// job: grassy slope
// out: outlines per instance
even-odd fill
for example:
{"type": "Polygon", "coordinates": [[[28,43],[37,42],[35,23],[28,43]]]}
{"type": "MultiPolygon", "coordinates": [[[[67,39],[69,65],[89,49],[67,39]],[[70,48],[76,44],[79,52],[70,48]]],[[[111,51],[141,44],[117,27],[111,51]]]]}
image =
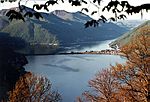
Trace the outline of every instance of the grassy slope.
{"type": "Polygon", "coordinates": [[[37,24],[32,22],[33,21],[28,20],[25,22],[24,22],[20,20],[15,20],[13,21],[7,26],[3,29],[2,28],[1,32],[5,32],[10,33],[11,36],[19,37],[23,38],[26,42],[33,43],[50,43],[54,42],[55,38],[56,40],[55,36],[54,36],[45,29],[41,27],[41,26],[37,24]]]}
{"type": "MultiPolygon", "coordinates": [[[[22,53],[27,54],[46,54],[53,53],[57,47],[58,46],[55,46],[43,45],[44,42],[44,44],[47,43],[45,44],[51,43],[56,44],[56,43],[58,44],[59,43],[55,36],[51,34],[48,30],[42,27],[41,25],[34,22],[31,21],[33,20],[28,20],[25,22],[24,22],[20,20],[13,20],[12,22],[8,23],[9,24],[2,28],[1,30],[0,28],[0,32],[3,32],[11,34],[9,35],[13,37],[18,37],[23,39],[26,43],[26,47],[25,47],[21,50],[18,51],[22,53]],[[30,43],[30,47],[29,45],[30,43]],[[39,45],[36,45],[37,44],[39,45]]],[[[1,20],[6,20],[5,18],[1,18],[1,20]]],[[[21,43],[23,42],[18,42],[21,43]]]]}
{"type": "Polygon", "coordinates": [[[124,45],[129,43],[134,37],[140,34],[139,32],[138,34],[138,30],[142,27],[146,26],[150,26],[150,20],[149,20],[145,22],[132,30],[124,34],[116,40],[109,45],[112,47],[116,45],[116,44],[120,47],[124,45]]]}

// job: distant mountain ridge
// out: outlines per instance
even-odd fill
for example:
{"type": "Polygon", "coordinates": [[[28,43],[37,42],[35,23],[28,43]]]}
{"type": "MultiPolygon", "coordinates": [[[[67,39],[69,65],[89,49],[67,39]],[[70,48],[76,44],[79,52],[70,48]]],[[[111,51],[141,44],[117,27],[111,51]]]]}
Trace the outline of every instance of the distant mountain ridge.
{"type": "Polygon", "coordinates": [[[67,12],[63,10],[62,11],[58,10],[55,11],[51,13],[53,13],[53,14],[60,18],[64,20],[68,20],[72,21],[73,19],[73,15],[72,14],[67,12]]]}
{"type": "MultiPolygon", "coordinates": [[[[0,11],[0,32],[3,32],[10,33],[11,36],[21,37],[22,38],[26,41],[34,43],[48,43],[46,42],[52,43],[58,40],[60,45],[62,44],[66,45],[65,44],[75,43],[95,41],[102,41],[107,40],[114,39],[120,36],[127,31],[128,31],[128,28],[122,27],[120,27],[120,26],[110,22],[108,23],[102,23],[97,27],[84,28],[84,24],[87,23],[85,22],[91,19],[90,17],[86,15],[79,12],[74,13],[70,13],[63,10],[57,10],[48,14],[46,13],[41,13],[44,18],[45,19],[36,20],[38,19],[32,18],[26,18],[26,22],[25,22],[18,20],[13,20],[12,22],[8,21],[7,17],[3,16],[5,14],[10,10],[6,9],[0,11]]],[[[25,7],[26,11],[37,12],[27,7],[25,7]]],[[[18,8],[14,8],[12,9],[16,9],[18,8]]]]}
{"type": "Polygon", "coordinates": [[[121,47],[129,43],[129,41],[130,43],[132,39],[136,37],[136,36],[140,34],[138,31],[143,27],[148,26],[150,27],[150,20],[146,21],[137,27],[136,27],[132,30],[124,34],[117,39],[111,43],[110,42],[110,46],[113,48],[116,48],[116,46],[121,47]]]}
{"type": "MultiPolygon", "coordinates": [[[[49,13],[51,14],[42,13],[44,20],[39,21],[35,19],[31,19],[32,22],[38,24],[42,25],[40,26],[42,27],[49,31],[50,33],[56,35],[58,39],[62,42],[67,43],[67,42],[70,43],[82,41],[93,40],[91,41],[97,40],[99,41],[113,39],[119,36],[123,33],[127,31],[129,29],[126,29],[115,24],[111,23],[100,24],[100,26],[95,28],[89,28],[85,29],[84,26],[84,24],[86,21],[92,19],[88,16],[80,13],[79,12],[75,13],[71,13],[61,10],[56,10],[56,11],[49,13]]],[[[33,13],[32,9],[26,7],[27,11],[32,11],[33,13]]],[[[4,10],[3,11],[4,13],[4,10]]]]}
{"type": "Polygon", "coordinates": [[[139,20],[123,20],[115,22],[114,23],[122,27],[126,27],[131,30],[135,28],[136,27],[137,27],[141,24],[147,20],[141,20],[143,19],[139,20]]]}
{"type": "Polygon", "coordinates": [[[113,39],[119,36],[123,33],[129,30],[125,28],[124,28],[110,22],[108,23],[102,23],[98,26],[100,27],[92,27],[85,29],[84,26],[85,22],[91,19],[89,16],[82,14],[78,12],[74,13],[69,13],[65,11],[58,10],[49,14],[49,16],[45,16],[46,20],[50,21],[50,23],[45,24],[48,25],[50,33],[51,31],[53,35],[54,33],[60,41],[60,42],[65,43],[77,43],[87,41],[102,41],[106,40],[113,39]],[[51,23],[53,24],[50,24],[51,23]]]}

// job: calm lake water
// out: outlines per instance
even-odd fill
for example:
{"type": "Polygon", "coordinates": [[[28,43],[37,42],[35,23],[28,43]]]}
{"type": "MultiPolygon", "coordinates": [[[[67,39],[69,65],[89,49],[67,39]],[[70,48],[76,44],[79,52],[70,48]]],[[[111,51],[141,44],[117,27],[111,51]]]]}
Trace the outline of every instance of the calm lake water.
{"type": "Polygon", "coordinates": [[[111,49],[109,46],[110,43],[116,39],[112,39],[114,40],[99,41],[87,42],[81,42],[80,44],[76,43],[68,44],[63,46],[62,44],[61,48],[63,49],[62,52],[69,52],[74,51],[74,52],[78,51],[76,52],[90,51],[98,51],[102,50],[111,49]]]}
{"type": "Polygon", "coordinates": [[[95,74],[103,68],[107,68],[111,65],[115,65],[116,62],[120,63],[124,63],[125,61],[125,59],[115,55],[50,55],[46,56],[27,56],[29,63],[30,64],[26,65],[26,70],[29,71],[36,73],[36,74],[46,76],[52,82],[53,88],[54,90],[58,90],[62,96],[63,100],[63,102],[73,102],[75,101],[77,96],[81,96],[81,95],[84,91],[89,90],[88,83],[89,80],[93,78],[95,74]]]}

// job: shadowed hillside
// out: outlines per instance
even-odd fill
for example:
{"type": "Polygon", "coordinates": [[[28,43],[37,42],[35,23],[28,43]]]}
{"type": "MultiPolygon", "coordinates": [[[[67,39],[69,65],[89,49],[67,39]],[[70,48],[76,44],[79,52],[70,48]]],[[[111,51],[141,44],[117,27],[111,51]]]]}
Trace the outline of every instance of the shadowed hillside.
{"type": "Polygon", "coordinates": [[[15,83],[19,78],[22,75],[26,73],[26,72],[23,66],[28,63],[28,62],[24,55],[14,52],[16,51],[13,51],[21,48],[24,47],[25,43],[26,42],[22,39],[17,37],[10,37],[8,33],[0,33],[0,102],[2,98],[7,98],[7,91],[11,90],[15,84],[15,83]]]}

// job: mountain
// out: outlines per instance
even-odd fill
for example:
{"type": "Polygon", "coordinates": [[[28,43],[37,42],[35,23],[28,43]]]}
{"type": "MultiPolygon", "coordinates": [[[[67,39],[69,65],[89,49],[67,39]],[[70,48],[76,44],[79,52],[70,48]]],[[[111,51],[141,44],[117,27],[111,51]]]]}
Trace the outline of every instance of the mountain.
{"type": "MultiPolygon", "coordinates": [[[[41,27],[41,25],[34,23],[29,19],[26,19],[26,22],[24,22],[20,20],[14,20],[11,22],[9,21],[7,17],[1,15],[0,18],[0,37],[1,39],[5,32],[5,35],[6,33],[8,38],[12,37],[13,38],[15,37],[19,44],[26,44],[22,47],[24,48],[20,47],[21,49],[19,51],[20,52],[26,54],[42,54],[53,53],[54,49],[56,49],[58,44],[59,44],[58,40],[57,40],[55,35],[52,34],[45,29],[41,27]],[[21,39],[23,40],[18,40],[21,39]]],[[[13,49],[17,49],[18,52],[18,43],[8,41],[10,43],[14,43],[16,46],[16,48],[13,47],[13,49]]],[[[7,44],[5,45],[8,47],[9,44],[7,44]]],[[[4,12],[6,10],[3,10],[3,14],[4,12]]],[[[4,40],[2,41],[6,41],[8,40],[4,40]]],[[[0,14],[2,14],[1,12],[0,14]]]]}
{"type": "Polygon", "coordinates": [[[136,37],[136,36],[140,34],[138,31],[143,27],[148,26],[150,27],[150,20],[149,20],[147,21],[146,21],[137,27],[136,27],[132,30],[124,34],[120,37],[111,43],[110,42],[110,46],[113,48],[114,48],[118,47],[116,46],[121,47],[129,43],[129,41],[130,43],[132,39],[136,37]]]}
{"type": "Polygon", "coordinates": [[[26,41],[27,42],[32,44],[33,43],[38,43],[36,44],[45,43],[52,43],[54,39],[56,39],[54,35],[53,35],[45,29],[41,27],[41,25],[36,24],[29,20],[26,20],[26,22],[24,22],[20,20],[17,21],[15,20],[13,21],[8,25],[1,30],[1,32],[6,32],[11,34],[11,36],[20,37],[26,41]]]}
{"type": "MultiPolygon", "coordinates": [[[[14,20],[11,22],[9,22],[7,18],[4,16],[2,15],[6,14],[7,11],[8,13],[8,9],[6,9],[0,11],[1,18],[0,23],[0,32],[3,32],[10,33],[10,36],[20,37],[26,41],[26,42],[34,44],[41,43],[54,43],[54,44],[59,42],[60,45],[64,45],[74,43],[86,42],[95,41],[102,41],[112,39],[114,39],[118,37],[127,31],[128,31],[128,28],[124,27],[120,27],[120,26],[110,22],[108,23],[99,23],[101,24],[97,27],[84,28],[84,24],[87,23],[85,22],[91,19],[90,17],[86,15],[79,12],[74,13],[70,13],[62,10],[57,10],[48,14],[46,13],[41,13],[44,18],[45,19],[36,20],[38,19],[32,18],[26,18],[26,22],[25,22],[18,20],[14,20]]],[[[26,11],[37,12],[27,7],[25,7],[26,9],[26,11]]],[[[17,7],[12,9],[16,9],[17,11],[17,7]]]]}
{"type": "Polygon", "coordinates": [[[75,43],[85,42],[90,41],[102,41],[116,38],[128,30],[128,29],[121,27],[115,24],[110,22],[111,23],[102,23],[97,27],[84,28],[84,24],[87,23],[85,22],[91,19],[90,17],[86,15],[79,12],[74,13],[70,13],[62,10],[58,10],[49,14],[49,16],[45,16],[44,14],[44,18],[49,22],[47,22],[43,24],[41,23],[43,22],[39,23],[44,26],[43,27],[49,30],[49,32],[53,32],[51,33],[56,35],[56,36],[62,44],[75,43]]]}
{"type": "Polygon", "coordinates": [[[9,22],[7,18],[3,16],[0,16],[0,30],[1,30],[6,26],[10,23],[9,22]]]}
{"type": "Polygon", "coordinates": [[[135,28],[136,27],[137,27],[141,24],[147,20],[119,20],[121,21],[113,22],[116,24],[122,27],[126,27],[126,28],[131,30],[135,28]]]}

